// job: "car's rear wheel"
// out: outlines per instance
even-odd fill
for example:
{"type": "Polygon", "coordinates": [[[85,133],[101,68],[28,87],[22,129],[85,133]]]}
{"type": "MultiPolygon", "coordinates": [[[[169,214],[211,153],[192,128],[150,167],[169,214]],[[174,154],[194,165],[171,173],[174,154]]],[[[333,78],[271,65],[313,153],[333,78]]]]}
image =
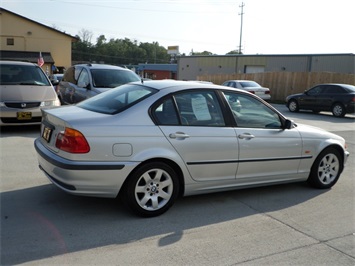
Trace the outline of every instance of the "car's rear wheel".
{"type": "Polygon", "coordinates": [[[294,112],[298,112],[299,110],[299,106],[297,101],[293,99],[288,102],[288,107],[289,111],[294,112]]]}
{"type": "Polygon", "coordinates": [[[179,184],[177,176],[174,170],[168,164],[157,162],[153,162],[142,166],[133,173],[129,178],[126,185],[123,189],[122,193],[123,195],[123,199],[131,211],[132,210],[137,215],[145,217],[152,217],[160,215],[168,210],[174,203],[177,197],[179,188],[179,184]]]}
{"type": "Polygon", "coordinates": [[[344,117],[346,112],[345,111],[345,106],[344,108],[343,104],[339,103],[335,103],[332,108],[332,112],[335,117],[344,117]]]}
{"type": "Polygon", "coordinates": [[[342,158],[338,150],[334,148],[327,148],[319,154],[314,163],[311,169],[310,175],[308,179],[308,183],[312,186],[318,188],[329,188],[333,186],[337,182],[340,175],[343,169],[343,163],[342,158]]]}

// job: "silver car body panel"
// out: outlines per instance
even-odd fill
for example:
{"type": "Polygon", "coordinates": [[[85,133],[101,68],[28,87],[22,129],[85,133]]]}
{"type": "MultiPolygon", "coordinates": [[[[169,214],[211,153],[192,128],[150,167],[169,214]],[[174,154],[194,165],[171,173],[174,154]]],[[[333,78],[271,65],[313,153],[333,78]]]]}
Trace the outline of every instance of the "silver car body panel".
{"type": "MultiPolygon", "coordinates": [[[[146,161],[159,160],[170,162],[180,168],[184,187],[184,195],[189,195],[227,190],[246,187],[306,180],[316,156],[327,146],[337,145],[344,151],[344,165],[348,154],[344,149],[345,142],[343,138],[323,130],[307,126],[299,125],[290,129],[257,129],[234,127],[158,126],[154,124],[146,110],[159,98],[177,89],[172,87],[160,91],[137,105],[117,115],[110,115],[93,112],[74,106],[63,107],[44,111],[42,129],[46,124],[54,127],[49,143],[40,137],[35,142],[40,167],[54,184],[71,194],[103,197],[116,197],[126,179],[135,168],[146,161]],[[66,127],[74,128],[82,133],[89,143],[91,150],[85,154],[75,154],[58,150],[55,146],[55,139],[66,127]]],[[[205,88],[211,85],[200,84],[205,88]]]]}

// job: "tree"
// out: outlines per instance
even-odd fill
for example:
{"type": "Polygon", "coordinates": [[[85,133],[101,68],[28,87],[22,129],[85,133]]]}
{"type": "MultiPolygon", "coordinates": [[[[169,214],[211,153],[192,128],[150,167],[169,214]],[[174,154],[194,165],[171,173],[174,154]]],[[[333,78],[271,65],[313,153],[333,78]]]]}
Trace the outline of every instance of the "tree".
{"type": "Polygon", "coordinates": [[[81,29],[78,34],[78,35],[82,41],[82,42],[87,43],[91,43],[91,41],[93,34],[91,31],[85,29],[81,29]]]}
{"type": "Polygon", "coordinates": [[[93,62],[93,61],[116,65],[131,65],[148,62],[153,63],[169,63],[170,57],[164,47],[160,46],[158,42],[148,43],[140,43],[136,40],[132,40],[127,38],[121,39],[110,39],[108,42],[104,35],[100,35],[97,39],[96,44],[91,44],[90,40],[92,36],[92,32],[85,30],[81,30],[78,36],[79,41],[73,44],[72,55],[73,61],[93,62]]]}
{"type": "Polygon", "coordinates": [[[215,55],[213,53],[208,51],[198,52],[193,52],[192,50],[191,55],[215,55]]]}
{"type": "Polygon", "coordinates": [[[243,53],[239,52],[239,50],[233,50],[229,52],[228,51],[227,55],[236,54],[241,54],[243,53]]]}

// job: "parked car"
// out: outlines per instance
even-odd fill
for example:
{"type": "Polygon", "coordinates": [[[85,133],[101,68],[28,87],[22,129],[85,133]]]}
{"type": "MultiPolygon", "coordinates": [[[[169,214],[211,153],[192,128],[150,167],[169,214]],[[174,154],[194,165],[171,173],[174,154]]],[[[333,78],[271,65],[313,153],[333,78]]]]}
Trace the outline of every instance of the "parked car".
{"type": "Polygon", "coordinates": [[[93,97],[78,104],[54,109],[45,110],[41,130],[41,136],[34,141],[40,167],[51,181],[59,188],[71,194],[78,195],[113,198],[120,196],[128,207],[138,215],[148,217],[160,215],[172,206],[177,197],[249,187],[291,182],[306,181],[314,187],[324,189],[332,187],[338,180],[349,155],[343,138],[323,130],[295,123],[285,117],[270,105],[256,96],[244,91],[216,85],[182,81],[162,80],[130,83],[93,97]],[[232,99],[239,99],[242,108],[236,112],[229,103],[232,99]]]}
{"type": "Polygon", "coordinates": [[[37,65],[29,62],[11,61],[0,60],[0,126],[26,125],[40,124],[42,117],[41,109],[61,105],[55,92],[53,87],[48,78],[41,68],[37,65]]]}
{"type": "Polygon", "coordinates": [[[270,100],[271,98],[270,89],[268,88],[262,87],[261,85],[254,81],[248,80],[227,80],[229,81],[225,81],[222,85],[240,89],[247,91],[258,96],[264,100],[270,100]]]}
{"type": "Polygon", "coordinates": [[[346,84],[320,84],[310,89],[305,91],[304,93],[294,94],[287,96],[286,101],[288,109],[292,112],[297,112],[300,110],[311,110],[316,113],[323,111],[328,111],[332,112],[335,117],[344,117],[346,113],[355,113],[355,86],[346,84]]]}
{"type": "Polygon", "coordinates": [[[65,74],[58,73],[56,74],[51,74],[49,77],[50,80],[53,85],[54,86],[58,84],[62,79],[64,75],[65,74]]]}
{"type": "Polygon", "coordinates": [[[117,66],[101,64],[78,64],[80,65],[75,65],[67,69],[62,79],[57,86],[57,90],[58,96],[62,104],[74,104],[94,96],[108,90],[127,83],[141,80],[139,76],[131,70],[117,66]]]}

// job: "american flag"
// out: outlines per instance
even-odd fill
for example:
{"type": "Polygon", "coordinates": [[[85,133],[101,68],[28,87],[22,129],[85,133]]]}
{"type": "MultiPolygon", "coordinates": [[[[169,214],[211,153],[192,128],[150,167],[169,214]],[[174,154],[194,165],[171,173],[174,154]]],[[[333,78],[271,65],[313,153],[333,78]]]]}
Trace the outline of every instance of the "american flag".
{"type": "Polygon", "coordinates": [[[37,61],[37,63],[41,68],[44,64],[44,60],[42,56],[42,54],[40,51],[39,56],[39,57],[37,61]]]}

